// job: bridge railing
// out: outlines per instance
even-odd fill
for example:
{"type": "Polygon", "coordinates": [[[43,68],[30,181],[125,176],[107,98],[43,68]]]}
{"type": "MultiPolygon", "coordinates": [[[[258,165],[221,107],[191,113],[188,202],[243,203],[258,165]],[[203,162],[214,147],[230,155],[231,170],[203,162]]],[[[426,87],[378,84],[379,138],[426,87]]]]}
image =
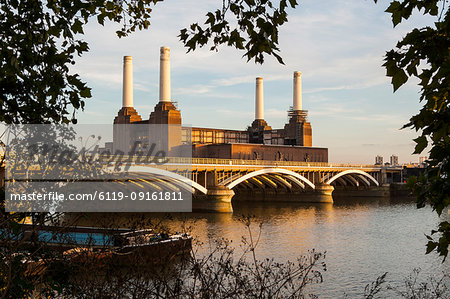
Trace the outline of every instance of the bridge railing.
{"type": "Polygon", "coordinates": [[[227,159],[205,158],[192,158],[192,164],[209,164],[232,165],[250,165],[273,166],[319,166],[326,167],[329,163],[321,162],[310,162],[288,161],[280,161],[258,160],[254,160],[232,159],[227,159]]]}
{"type": "Polygon", "coordinates": [[[258,160],[229,159],[207,158],[182,158],[172,157],[168,159],[168,163],[172,163],[176,164],[181,163],[200,164],[219,165],[245,165],[278,166],[292,166],[315,167],[337,167],[350,168],[348,167],[357,168],[381,168],[381,166],[360,164],[340,163],[314,162],[288,161],[280,161],[258,160]]]}
{"type": "MultiPolygon", "coordinates": [[[[381,168],[381,166],[375,165],[354,164],[346,163],[337,163],[315,162],[289,161],[280,161],[258,160],[230,159],[208,158],[173,157],[169,157],[152,159],[154,157],[146,157],[145,161],[155,161],[157,160],[166,164],[186,164],[199,165],[197,164],[206,165],[233,165],[242,166],[246,165],[251,166],[270,166],[275,167],[282,166],[313,167],[356,168],[381,168]]],[[[139,162],[143,158],[130,156],[121,157],[121,163],[135,163],[140,164],[139,162]]]]}

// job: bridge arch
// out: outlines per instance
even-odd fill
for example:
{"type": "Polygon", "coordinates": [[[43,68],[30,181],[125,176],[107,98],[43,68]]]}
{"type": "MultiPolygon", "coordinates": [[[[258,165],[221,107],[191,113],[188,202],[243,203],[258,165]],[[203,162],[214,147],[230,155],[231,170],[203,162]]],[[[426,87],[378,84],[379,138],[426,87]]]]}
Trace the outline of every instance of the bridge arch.
{"type": "Polygon", "coordinates": [[[330,184],[337,179],[343,176],[348,175],[355,174],[365,176],[360,178],[367,184],[368,182],[370,186],[370,182],[366,179],[364,177],[368,178],[371,181],[377,186],[379,186],[379,184],[377,180],[374,177],[367,173],[363,171],[359,170],[346,170],[344,171],[339,173],[334,176],[327,181],[326,184],[330,184]]]}
{"type": "MultiPolygon", "coordinates": [[[[152,167],[142,166],[136,166],[132,165],[128,169],[121,172],[137,173],[141,173],[154,174],[170,178],[181,184],[181,188],[190,188],[191,192],[193,188],[204,194],[207,194],[207,189],[201,185],[192,180],[188,178],[173,172],[162,169],[152,167]]],[[[114,166],[107,169],[114,171],[114,166]]]]}
{"type": "Polygon", "coordinates": [[[232,181],[233,182],[221,183],[229,189],[232,189],[239,184],[247,180],[257,176],[268,174],[283,174],[287,176],[288,177],[292,177],[308,185],[312,188],[315,189],[315,185],[313,183],[303,176],[295,172],[286,169],[280,168],[267,168],[248,173],[232,181]]]}
{"type": "MultiPolygon", "coordinates": [[[[358,187],[360,184],[358,180],[351,174],[347,174],[347,175],[341,177],[338,179],[344,179],[344,178],[349,180],[353,185],[358,187]]],[[[364,181],[365,182],[367,182],[367,185],[370,186],[370,184],[365,178],[364,181]]],[[[359,176],[359,178],[363,178],[362,176],[359,176]]]]}

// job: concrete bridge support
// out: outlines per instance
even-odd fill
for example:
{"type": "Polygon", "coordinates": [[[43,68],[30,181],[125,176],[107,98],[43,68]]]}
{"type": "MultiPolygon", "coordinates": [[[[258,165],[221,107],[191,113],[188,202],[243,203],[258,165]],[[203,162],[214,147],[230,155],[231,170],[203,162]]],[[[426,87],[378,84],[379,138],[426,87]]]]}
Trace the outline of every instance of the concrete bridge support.
{"type": "Polygon", "coordinates": [[[233,212],[231,201],[232,197],[235,195],[234,191],[222,186],[212,187],[208,188],[208,192],[206,196],[202,196],[197,199],[193,200],[193,209],[196,210],[208,211],[217,212],[233,212]]]}
{"type": "Polygon", "coordinates": [[[332,192],[334,191],[334,187],[328,184],[316,184],[315,187],[316,187],[314,191],[315,195],[315,198],[317,198],[317,202],[326,203],[333,203],[332,192]]]}
{"type": "Polygon", "coordinates": [[[208,190],[206,195],[195,196],[195,200],[193,200],[193,210],[201,211],[222,212],[233,212],[231,201],[232,197],[236,194],[234,191],[227,188],[227,187],[218,185],[217,173],[216,171],[206,172],[205,171],[204,176],[200,176],[202,181],[206,186],[207,190],[208,190]]]}

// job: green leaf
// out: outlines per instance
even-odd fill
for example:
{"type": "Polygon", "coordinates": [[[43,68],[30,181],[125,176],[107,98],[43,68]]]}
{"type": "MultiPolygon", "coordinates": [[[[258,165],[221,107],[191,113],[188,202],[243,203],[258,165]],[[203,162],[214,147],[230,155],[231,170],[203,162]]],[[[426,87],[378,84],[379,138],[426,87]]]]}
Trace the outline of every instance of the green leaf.
{"type": "Polygon", "coordinates": [[[104,14],[100,14],[97,16],[97,20],[99,24],[104,25],[104,20],[105,16],[104,14]]]}
{"type": "Polygon", "coordinates": [[[398,71],[394,74],[392,78],[392,82],[394,90],[394,92],[405,83],[407,82],[408,78],[408,77],[404,71],[403,69],[398,69],[398,71]]]}
{"type": "Polygon", "coordinates": [[[275,56],[279,63],[284,65],[284,60],[283,62],[282,57],[275,53],[272,54],[275,56]]]}
{"type": "Polygon", "coordinates": [[[75,19],[75,20],[72,26],[71,27],[72,31],[75,33],[83,33],[82,23],[79,19],[75,19]]]}
{"type": "Polygon", "coordinates": [[[109,10],[113,10],[114,8],[114,3],[112,1],[108,1],[107,3],[106,1],[106,9],[109,10]]]}
{"type": "Polygon", "coordinates": [[[215,17],[213,13],[212,12],[208,12],[207,17],[208,17],[206,21],[205,20],[205,24],[209,24],[214,25],[215,21],[215,17]]]}
{"type": "Polygon", "coordinates": [[[85,88],[80,91],[80,96],[84,98],[88,98],[92,97],[91,93],[91,89],[89,88],[85,88]]]}
{"type": "Polygon", "coordinates": [[[294,7],[298,5],[298,4],[296,0],[289,0],[290,4],[292,8],[296,8],[294,7]]]}
{"type": "Polygon", "coordinates": [[[413,154],[418,154],[422,153],[423,150],[427,147],[428,143],[426,136],[423,136],[423,135],[413,140],[416,142],[415,150],[413,154]]]}
{"type": "Polygon", "coordinates": [[[431,252],[437,247],[438,243],[437,243],[430,241],[427,243],[426,254],[429,254],[431,252]]]}
{"type": "Polygon", "coordinates": [[[394,27],[400,23],[402,18],[402,14],[400,10],[400,2],[396,1],[392,1],[390,5],[385,11],[391,13],[391,16],[394,27]]]}

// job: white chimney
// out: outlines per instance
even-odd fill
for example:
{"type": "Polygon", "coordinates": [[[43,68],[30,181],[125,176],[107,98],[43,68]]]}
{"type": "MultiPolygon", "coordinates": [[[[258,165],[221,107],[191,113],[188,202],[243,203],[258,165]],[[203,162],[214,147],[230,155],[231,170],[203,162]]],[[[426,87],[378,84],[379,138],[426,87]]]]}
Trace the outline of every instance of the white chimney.
{"type": "Polygon", "coordinates": [[[256,80],[256,84],[255,101],[255,119],[258,120],[258,119],[263,120],[264,118],[264,107],[263,88],[263,78],[257,76],[256,80]]]}
{"type": "Polygon", "coordinates": [[[132,56],[124,56],[123,73],[123,103],[122,107],[133,107],[133,77],[132,60],[132,56]]]}
{"type": "Polygon", "coordinates": [[[294,77],[293,96],[293,111],[302,110],[302,91],[301,72],[299,71],[295,71],[294,73],[294,77]]]}
{"type": "Polygon", "coordinates": [[[168,47],[161,47],[160,50],[160,90],[159,101],[162,102],[170,102],[171,100],[171,96],[170,61],[170,48],[168,47]]]}

